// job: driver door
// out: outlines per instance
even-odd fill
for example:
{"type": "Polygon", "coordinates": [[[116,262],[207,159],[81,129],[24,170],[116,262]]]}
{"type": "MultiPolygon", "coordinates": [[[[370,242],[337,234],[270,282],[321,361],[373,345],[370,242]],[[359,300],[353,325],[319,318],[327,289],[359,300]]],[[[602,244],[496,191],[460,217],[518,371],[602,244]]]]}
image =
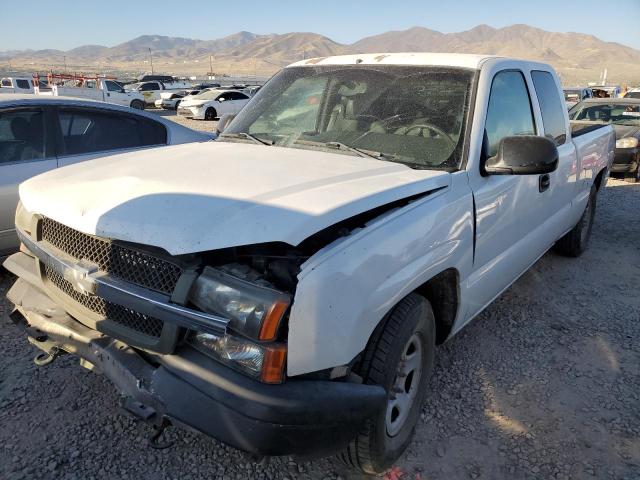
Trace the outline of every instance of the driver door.
{"type": "MultiPolygon", "coordinates": [[[[477,313],[511,283],[550,246],[550,239],[545,236],[545,225],[551,205],[550,190],[541,191],[539,175],[494,175],[484,176],[479,172],[470,172],[470,180],[474,197],[476,224],[476,241],[473,270],[468,279],[469,319],[477,313]]],[[[501,138],[514,135],[534,135],[538,131],[526,74],[519,70],[504,70],[496,73],[492,82],[485,124],[485,159],[495,155],[501,138]]]]}

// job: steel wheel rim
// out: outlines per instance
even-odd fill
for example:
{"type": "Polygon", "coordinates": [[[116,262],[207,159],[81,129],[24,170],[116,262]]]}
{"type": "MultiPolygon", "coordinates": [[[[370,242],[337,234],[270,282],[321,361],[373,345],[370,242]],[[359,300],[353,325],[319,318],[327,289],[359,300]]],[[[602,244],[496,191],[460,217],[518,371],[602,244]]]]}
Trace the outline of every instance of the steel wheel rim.
{"type": "Polygon", "coordinates": [[[406,422],[418,392],[422,371],[423,349],[418,334],[414,333],[405,344],[401,358],[396,370],[396,375],[389,396],[386,412],[385,420],[387,435],[392,437],[398,434],[406,422]]]}

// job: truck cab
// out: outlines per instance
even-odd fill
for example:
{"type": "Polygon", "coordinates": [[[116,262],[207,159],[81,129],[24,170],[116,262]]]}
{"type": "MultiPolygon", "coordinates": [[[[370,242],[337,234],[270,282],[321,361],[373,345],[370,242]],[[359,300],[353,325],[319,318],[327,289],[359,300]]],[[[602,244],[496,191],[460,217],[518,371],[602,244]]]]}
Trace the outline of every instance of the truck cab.
{"type": "Polygon", "coordinates": [[[0,93],[12,93],[29,94],[34,93],[34,88],[32,79],[24,77],[25,78],[13,77],[5,77],[0,80],[0,93]]]}

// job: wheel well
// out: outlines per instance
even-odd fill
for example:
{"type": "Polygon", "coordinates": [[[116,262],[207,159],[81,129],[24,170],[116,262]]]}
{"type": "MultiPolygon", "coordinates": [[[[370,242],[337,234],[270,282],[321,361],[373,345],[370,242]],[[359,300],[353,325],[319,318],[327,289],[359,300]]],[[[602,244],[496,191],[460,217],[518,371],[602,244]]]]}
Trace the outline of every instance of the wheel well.
{"type": "Polygon", "coordinates": [[[604,177],[604,174],[606,170],[606,168],[603,168],[597,175],[595,179],[594,183],[596,187],[597,191],[599,191],[602,184],[602,181],[604,177]]]}
{"type": "Polygon", "coordinates": [[[437,343],[442,343],[448,336],[452,329],[456,316],[459,304],[459,290],[458,286],[459,274],[455,269],[447,269],[429,280],[415,290],[415,292],[420,294],[429,300],[433,310],[436,323],[436,339],[437,343]]]}

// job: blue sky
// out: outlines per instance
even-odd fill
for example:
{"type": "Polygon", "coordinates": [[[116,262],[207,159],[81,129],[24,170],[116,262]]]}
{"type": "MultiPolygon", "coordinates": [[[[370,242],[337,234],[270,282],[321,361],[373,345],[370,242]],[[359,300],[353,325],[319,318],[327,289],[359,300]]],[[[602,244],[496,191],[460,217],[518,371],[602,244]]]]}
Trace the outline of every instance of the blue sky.
{"type": "Polygon", "coordinates": [[[259,33],[284,33],[294,31],[310,31],[322,34],[340,43],[350,43],[363,37],[391,30],[401,30],[418,25],[444,32],[462,31],[483,23],[496,27],[524,23],[552,31],[571,31],[589,33],[608,41],[615,41],[640,49],[640,0],[437,0],[398,0],[394,1],[364,0],[265,0],[261,1],[241,0],[236,8],[233,1],[213,2],[191,2],[155,0],[128,0],[115,2],[30,0],[17,7],[14,2],[0,2],[0,30],[2,34],[1,50],[33,48],[69,49],[84,44],[99,44],[112,46],[143,34],[155,34],[203,39],[214,39],[243,30],[259,33]]]}

